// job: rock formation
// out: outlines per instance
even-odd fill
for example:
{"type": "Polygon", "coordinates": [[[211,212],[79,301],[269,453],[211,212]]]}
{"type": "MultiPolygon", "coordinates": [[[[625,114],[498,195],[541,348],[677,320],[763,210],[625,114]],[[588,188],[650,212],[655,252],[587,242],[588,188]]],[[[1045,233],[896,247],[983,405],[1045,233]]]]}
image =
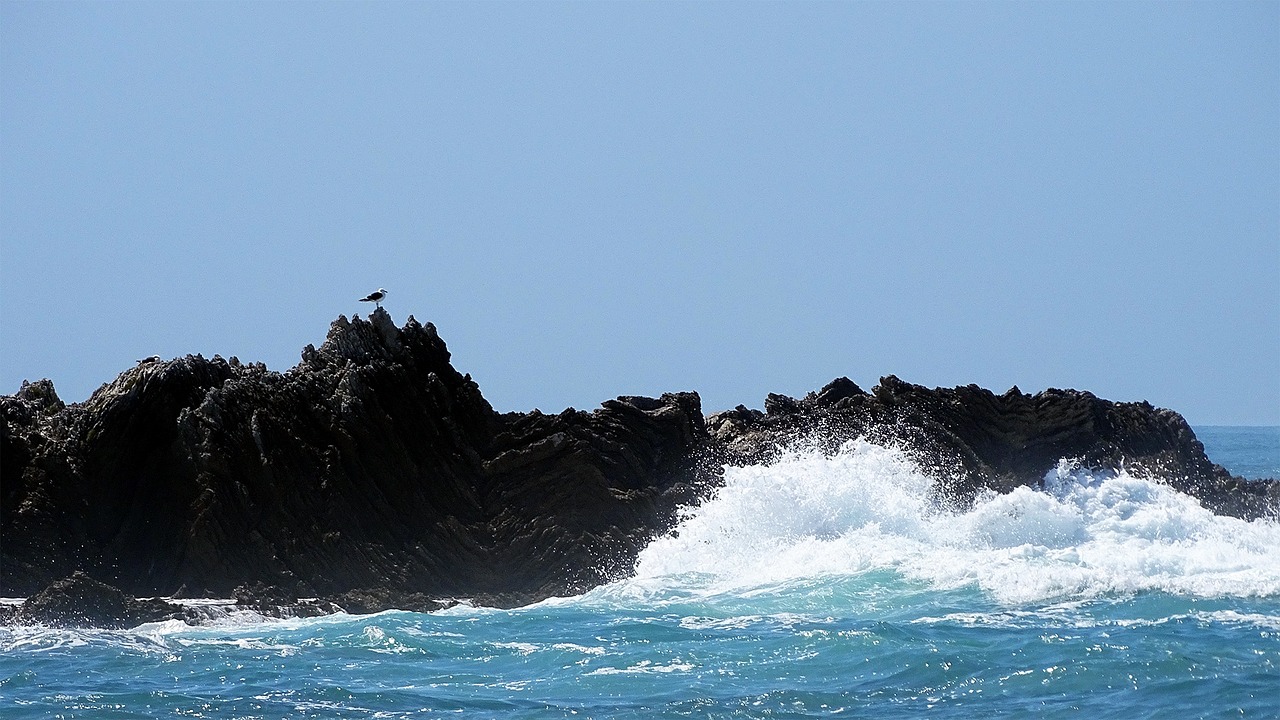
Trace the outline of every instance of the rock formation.
{"type": "Polygon", "coordinates": [[[241,584],[260,582],[308,597],[368,588],[451,597],[481,597],[505,605],[584,590],[624,571],[653,532],[669,524],[677,507],[697,497],[696,451],[706,429],[695,394],[611,400],[594,412],[497,414],[469,377],[456,372],[434,327],[410,320],[399,330],[380,308],[367,320],[338,318],[321,348],[306,347],[301,364],[283,374],[229,360],[192,356],[130,368],[82,404],[63,407],[47,382],[25,385],[18,395],[0,398],[3,487],[0,524],[0,595],[26,596],[78,569],[135,595],[227,596],[241,584]]]}
{"type": "Polygon", "coordinates": [[[932,390],[887,377],[869,394],[843,377],[802,400],[770,395],[762,412],[740,408],[704,419],[696,393],[618,398],[591,412],[497,414],[468,375],[457,373],[435,328],[410,318],[401,329],[379,308],[367,320],[338,318],[320,348],[306,347],[299,365],[281,374],[236,359],[194,357],[140,363],[78,404],[62,404],[48,380],[27,384],[0,402],[0,596],[27,596],[77,571],[137,596],[228,597],[238,588],[270,606],[308,596],[357,611],[407,603],[429,610],[437,599],[468,598],[502,607],[579,592],[628,572],[648,539],[672,527],[678,507],[698,501],[717,483],[722,464],[756,462],[799,436],[829,447],[856,436],[903,444],[936,476],[941,495],[962,503],[983,487],[1000,491],[1037,482],[1064,456],[1096,469],[1124,467],[1156,474],[1222,512],[1253,518],[1280,508],[1280,483],[1245,482],[1210,463],[1181,416],[1149,405],[1112,403],[1075,390],[995,395],[974,386],[932,390]]]}
{"type": "Polygon", "coordinates": [[[830,451],[847,439],[860,437],[900,446],[937,480],[940,495],[962,505],[983,488],[1005,493],[1019,486],[1038,486],[1063,458],[1095,471],[1120,470],[1160,479],[1198,499],[1216,513],[1252,519],[1280,512],[1280,482],[1247,481],[1210,462],[1191,428],[1178,413],[1143,403],[1115,403],[1082,391],[1050,389],[1031,396],[1014,387],[1000,396],[976,386],[930,389],[887,376],[869,393],[843,377],[802,399],[770,394],[763,413],[742,407],[708,417],[709,432],[728,464],[762,462],[779,448],[803,439],[830,451]]]}
{"type": "Polygon", "coordinates": [[[27,624],[38,624],[55,627],[95,627],[109,629],[133,627],[143,623],[184,618],[184,609],[180,606],[156,599],[140,600],[127,595],[117,588],[94,580],[82,572],[77,572],[69,577],[53,583],[14,608],[10,621],[27,624]]]}

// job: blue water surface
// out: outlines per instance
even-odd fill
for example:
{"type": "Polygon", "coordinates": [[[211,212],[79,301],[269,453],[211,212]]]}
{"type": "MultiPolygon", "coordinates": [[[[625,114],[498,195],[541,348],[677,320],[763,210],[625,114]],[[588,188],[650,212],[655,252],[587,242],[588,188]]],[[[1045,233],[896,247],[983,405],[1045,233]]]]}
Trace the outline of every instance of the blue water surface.
{"type": "Polygon", "coordinates": [[[1191,600],[1158,594],[1034,608],[996,608],[973,592],[925,593],[903,607],[903,596],[870,613],[861,599],[845,604],[833,596],[864,590],[832,583],[830,613],[788,613],[781,597],[762,602],[754,615],[734,615],[706,605],[659,613],[564,606],[427,615],[402,613],[178,631],[146,629],[129,632],[21,631],[5,650],[3,698],[8,718],[89,717],[339,718],[418,717],[455,713],[468,717],[823,717],[832,715],[902,717],[1038,716],[1153,717],[1213,714],[1274,717],[1280,647],[1276,602],[1238,599],[1191,600]]]}
{"type": "Polygon", "coordinates": [[[1211,460],[1225,467],[1234,474],[1253,479],[1269,478],[1280,480],[1280,426],[1198,426],[1193,429],[1197,437],[1205,447],[1206,453],[1211,460]]]}

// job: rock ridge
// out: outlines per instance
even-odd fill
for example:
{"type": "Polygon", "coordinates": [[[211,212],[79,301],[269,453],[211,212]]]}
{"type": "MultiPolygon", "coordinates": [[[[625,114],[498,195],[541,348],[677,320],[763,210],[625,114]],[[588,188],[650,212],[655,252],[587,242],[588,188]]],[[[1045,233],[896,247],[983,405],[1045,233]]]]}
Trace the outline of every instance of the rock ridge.
{"type": "Polygon", "coordinates": [[[0,524],[0,594],[21,597],[79,570],[132,594],[226,597],[238,586],[256,581],[307,597],[372,588],[454,597],[486,597],[501,605],[582,591],[628,569],[629,558],[695,494],[694,447],[705,431],[696,393],[612,401],[592,413],[567,411],[559,415],[495,413],[470,377],[457,372],[434,326],[410,318],[401,329],[379,308],[367,319],[338,317],[321,346],[304,348],[300,364],[282,374],[234,359],[191,357],[143,363],[126,371],[83,403],[63,406],[47,381],[26,385],[17,395],[0,397],[3,488],[0,524]]]}

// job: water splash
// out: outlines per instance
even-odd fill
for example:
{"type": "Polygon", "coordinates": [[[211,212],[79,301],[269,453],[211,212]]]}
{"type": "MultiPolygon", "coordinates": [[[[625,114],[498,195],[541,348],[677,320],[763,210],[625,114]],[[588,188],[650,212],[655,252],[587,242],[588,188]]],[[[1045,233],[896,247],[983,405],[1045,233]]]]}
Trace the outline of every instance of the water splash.
{"type": "Polygon", "coordinates": [[[1270,520],[1248,521],[1211,514],[1194,499],[1154,480],[1120,473],[1090,473],[1063,462],[1046,476],[1043,489],[1019,488],[1008,494],[984,493],[966,510],[949,509],[931,494],[932,481],[901,451],[858,440],[829,455],[810,450],[786,452],[773,464],[727,469],[723,488],[700,506],[688,510],[673,534],[655,540],[639,557],[635,576],[594,593],[596,599],[625,602],[771,594],[826,591],[857,578],[887,572],[899,582],[939,590],[977,588],[999,603],[1012,604],[1156,591],[1191,597],[1280,597],[1280,524],[1270,520]]]}

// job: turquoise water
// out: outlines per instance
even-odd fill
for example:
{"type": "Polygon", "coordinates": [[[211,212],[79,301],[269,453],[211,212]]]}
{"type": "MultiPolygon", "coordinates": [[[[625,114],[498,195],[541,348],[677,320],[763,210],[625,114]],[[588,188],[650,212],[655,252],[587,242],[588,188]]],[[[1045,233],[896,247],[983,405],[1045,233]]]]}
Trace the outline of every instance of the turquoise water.
{"type": "MultiPolygon", "coordinates": [[[[1122,474],[1097,477],[1063,464],[1047,478],[1045,490],[986,497],[964,513],[940,510],[928,500],[928,481],[901,453],[853,442],[835,457],[796,452],[770,466],[732,470],[718,496],[688,513],[675,536],[658,539],[642,554],[635,577],[581,595],[508,611],[460,607],[430,615],[398,612],[277,622],[239,613],[198,629],[170,622],[121,631],[77,631],[27,627],[0,630],[0,716],[7,718],[414,718],[447,715],[472,718],[861,717],[1278,717],[1280,710],[1280,524],[1218,517],[1160,484],[1122,474]]],[[[1228,430],[1215,440],[1202,436],[1212,458],[1231,467],[1236,452],[1266,455],[1270,444],[1242,441],[1228,430]],[[1220,452],[1241,442],[1254,450],[1220,452]]]]}

